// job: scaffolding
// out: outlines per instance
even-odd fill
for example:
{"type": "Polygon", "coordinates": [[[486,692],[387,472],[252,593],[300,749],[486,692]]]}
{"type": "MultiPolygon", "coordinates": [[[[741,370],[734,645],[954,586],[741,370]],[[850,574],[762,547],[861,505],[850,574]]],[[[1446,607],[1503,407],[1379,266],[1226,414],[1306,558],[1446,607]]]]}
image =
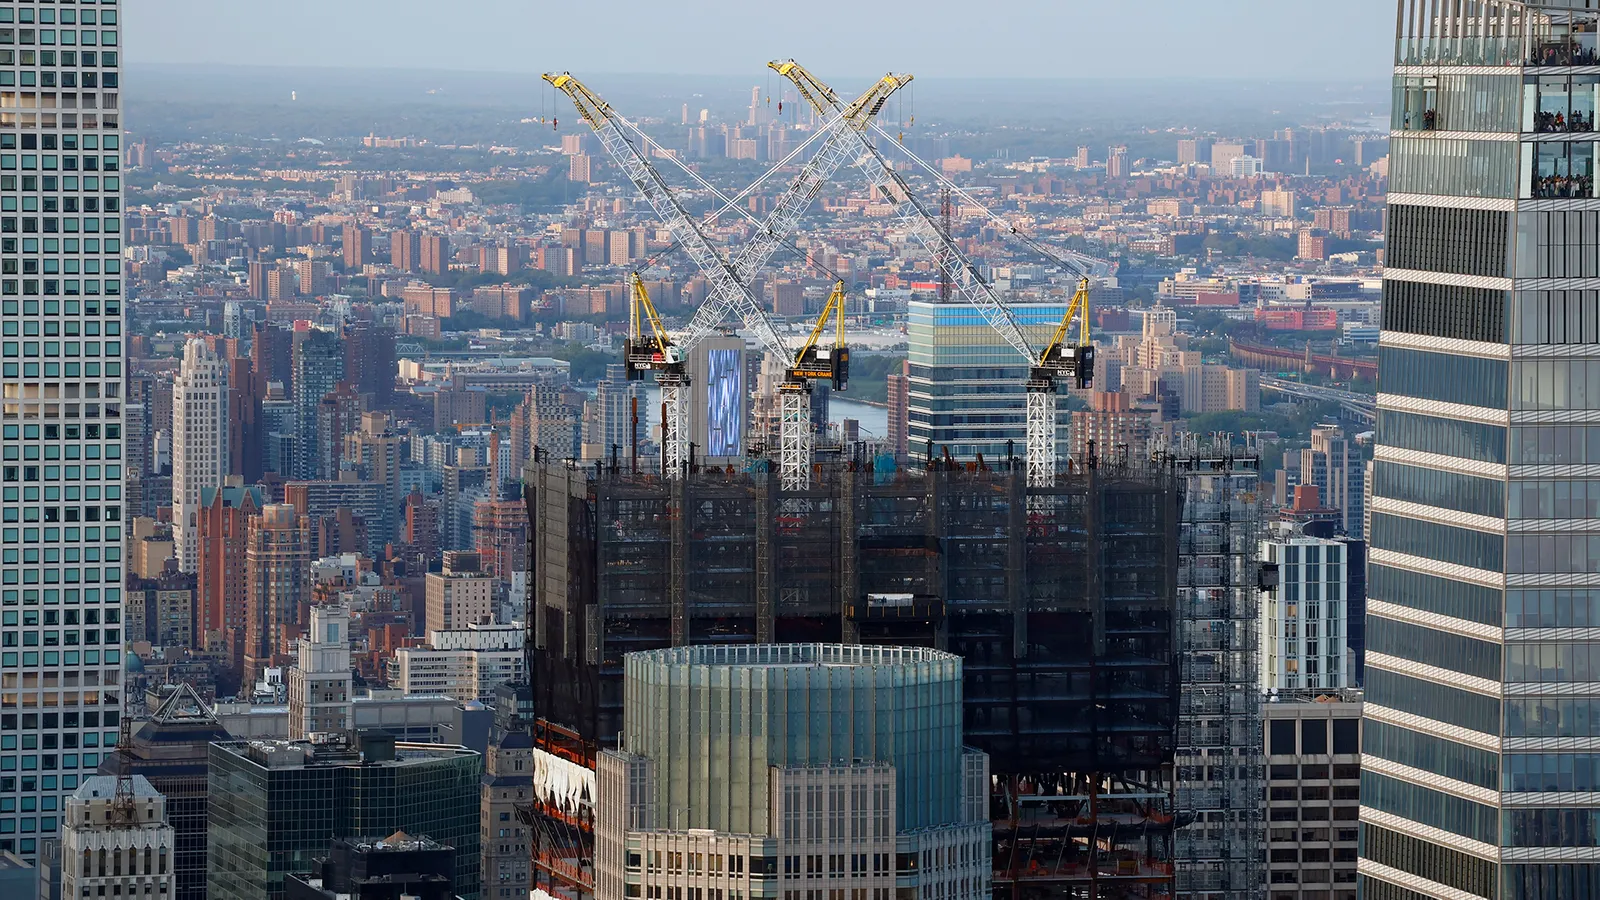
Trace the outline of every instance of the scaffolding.
{"type": "Polygon", "coordinates": [[[1186,900],[1260,900],[1264,895],[1264,829],[1261,811],[1264,769],[1259,677],[1259,546],[1263,525],[1259,456],[1233,446],[1225,435],[1206,442],[1190,438],[1171,458],[1184,489],[1178,572],[1178,610],[1183,689],[1178,724],[1176,805],[1180,827],[1176,838],[1177,894],[1186,900]]]}
{"type": "Polygon", "coordinates": [[[930,646],[964,657],[966,742],[991,755],[995,897],[1010,900],[1165,898],[1173,893],[1174,757],[1177,748],[1180,666],[1175,637],[1181,485],[1175,463],[1122,458],[1069,469],[1047,486],[1030,486],[1021,460],[898,471],[861,457],[817,464],[804,490],[788,490],[760,459],[741,469],[691,470],[673,481],[624,468],[536,461],[524,473],[531,526],[530,668],[536,714],[603,748],[622,730],[622,660],[628,652],[689,644],[815,641],[930,646]]]}

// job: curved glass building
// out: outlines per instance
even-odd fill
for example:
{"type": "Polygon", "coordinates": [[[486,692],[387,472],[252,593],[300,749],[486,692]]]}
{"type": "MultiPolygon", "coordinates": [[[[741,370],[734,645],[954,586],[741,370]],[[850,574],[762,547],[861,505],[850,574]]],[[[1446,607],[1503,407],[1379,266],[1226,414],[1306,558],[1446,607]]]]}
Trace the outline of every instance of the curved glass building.
{"type": "Polygon", "coordinates": [[[787,890],[856,889],[886,899],[894,888],[940,886],[940,897],[981,897],[989,894],[988,756],[962,747],[962,659],[933,649],[823,644],[682,647],[630,654],[625,658],[623,750],[603,752],[597,768],[596,897],[674,897],[676,888],[703,889],[711,896],[780,897],[787,890]]]}

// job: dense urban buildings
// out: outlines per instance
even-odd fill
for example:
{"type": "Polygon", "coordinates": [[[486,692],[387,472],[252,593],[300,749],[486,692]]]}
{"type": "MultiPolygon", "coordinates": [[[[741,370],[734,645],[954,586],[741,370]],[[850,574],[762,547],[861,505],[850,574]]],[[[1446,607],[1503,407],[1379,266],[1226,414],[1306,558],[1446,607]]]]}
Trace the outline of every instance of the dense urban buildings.
{"type": "MultiPolygon", "coordinates": [[[[1547,893],[1554,867],[1582,848],[1506,847],[1571,825],[1554,813],[1493,844],[1460,842],[1457,800],[1500,808],[1498,753],[1517,749],[1522,784],[1559,785],[1582,751],[1576,688],[1521,713],[1539,735],[1460,729],[1471,708],[1395,680],[1477,704],[1558,691],[1509,686],[1488,646],[1549,639],[1515,659],[1525,681],[1552,681],[1585,636],[1516,630],[1578,627],[1583,572],[1519,573],[1462,559],[1527,509],[1523,559],[1578,559],[1570,532],[1591,513],[1583,469],[1528,469],[1577,439],[1581,362],[1545,345],[1586,342],[1583,259],[1506,257],[1513,211],[1546,237],[1586,188],[1588,19],[1466,21],[1449,34],[1523,27],[1540,71],[1437,71],[1438,48],[1401,65],[1393,118],[1375,92],[1252,84],[1245,116],[1224,87],[1175,84],[1134,123],[1072,121],[944,100],[908,119],[909,90],[858,108],[901,134],[843,128],[825,154],[829,91],[706,83],[689,99],[595,83],[651,137],[636,160],[583,117],[505,105],[498,91],[349,73],[330,110],[360,100],[362,116],[306,116],[305,86],[264,106],[250,90],[196,105],[183,83],[152,80],[148,122],[120,121],[117,3],[46,2],[0,9],[0,493],[0,864],[38,860],[46,892],[63,887],[66,800],[88,773],[141,775],[166,799],[173,897],[326,900],[396,894],[512,900],[877,900],[990,896],[1119,900],[1353,900],[1357,827],[1371,855],[1359,868],[1374,898],[1475,895],[1547,893]],[[1055,460],[1029,449],[1025,410],[1045,379],[1030,357],[1056,337],[1097,361],[1093,379],[1055,381],[1055,460]],[[1367,636],[1378,681],[1367,721],[1369,797],[1359,797],[1350,745],[1367,636]],[[849,378],[796,375],[793,353],[811,334],[849,348],[849,378]],[[684,437],[663,433],[672,349],[658,340],[654,313],[683,351],[684,437]],[[1478,608],[1524,576],[1521,626],[1478,608]],[[1003,340],[982,307],[989,297],[1020,318],[1025,340],[1003,340]],[[1529,196],[1492,195],[1526,152],[1529,196]],[[818,171],[831,161],[861,164],[876,186],[818,171]],[[666,198],[643,165],[674,186],[690,167],[696,193],[666,198]],[[1372,629],[1365,629],[1366,538],[1373,538],[1372,629]],[[1492,383],[1505,366],[1505,403],[1462,397],[1492,383]],[[1508,308],[1519,314],[1503,341],[1481,336],[1508,308]],[[1514,419],[1529,441],[1490,457],[1514,419]],[[1082,288],[1084,332],[1061,316],[1082,288]],[[1503,350],[1531,333],[1537,362],[1503,350]],[[1386,214],[1392,130],[1398,189],[1386,214]],[[852,142],[877,142],[895,176],[852,142]],[[704,316],[739,293],[737,316],[704,316]]],[[[1543,790],[1493,823],[1558,802],[1543,790]]],[[[217,65],[192,82],[226,89],[232,69],[217,65]]]]}

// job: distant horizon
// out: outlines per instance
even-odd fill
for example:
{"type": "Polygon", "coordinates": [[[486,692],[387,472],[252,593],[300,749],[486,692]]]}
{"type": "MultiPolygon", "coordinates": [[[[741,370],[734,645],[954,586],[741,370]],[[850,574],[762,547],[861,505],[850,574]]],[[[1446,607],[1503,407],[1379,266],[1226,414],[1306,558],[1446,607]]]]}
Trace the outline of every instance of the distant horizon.
{"type": "MultiPolygon", "coordinates": [[[[124,69],[231,69],[238,70],[364,72],[452,76],[516,76],[540,80],[543,72],[486,69],[413,67],[376,64],[345,65],[323,64],[281,64],[224,62],[140,62],[135,60],[128,63],[124,69]]],[[[1168,76],[1058,75],[920,75],[913,71],[916,82],[958,83],[963,82],[1061,82],[1112,83],[1148,85],[1170,81],[1168,76]]],[[[1386,72],[1368,79],[1353,77],[1294,78],[1284,77],[1265,78],[1247,75],[1197,76],[1184,79],[1186,84],[1219,84],[1351,86],[1388,86],[1390,75],[1386,72]]],[[[751,79],[764,82],[767,70],[764,65],[749,76],[725,72],[660,72],[587,70],[571,72],[581,78],[654,79],[717,79],[755,86],[751,79]]],[[[831,81],[864,81],[881,77],[884,73],[840,72],[825,72],[831,81]]]]}
{"type": "Polygon", "coordinates": [[[904,70],[934,78],[982,77],[1035,79],[1090,72],[1105,78],[1163,78],[1181,81],[1201,76],[1242,79],[1366,80],[1392,70],[1395,0],[1345,0],[1337,5],[1303,0],[1223,0],[1203,5],[1184,0],[1143,0],[1136,4],[1107,4],[1100,0],[1010,0],[979,6],[947,0],[924,0],[913,9],[875,6],[848,0],[816,0],[802,9],[727,0],[684,0],[670,7],[634,0],[614,0],[598,12],[582,6],[483,0],[451,10],[423,0],[278,0],[269,7],[202,0],[146,0],[126,15],[124,48],[127,64],[326,66],[331,59],[353,68],[391,67],[394,61],[426,61],[429,69],[529,75],[553,69],[626,74],[665,73],[733,76],[761,71],[769,59],[794,57],[822,72],[904,70]]]}

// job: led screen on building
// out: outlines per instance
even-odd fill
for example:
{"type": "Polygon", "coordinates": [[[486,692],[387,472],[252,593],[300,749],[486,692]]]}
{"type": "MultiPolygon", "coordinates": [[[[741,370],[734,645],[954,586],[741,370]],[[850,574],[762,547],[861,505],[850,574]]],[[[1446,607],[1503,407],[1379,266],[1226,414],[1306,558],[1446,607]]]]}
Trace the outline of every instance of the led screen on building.
{"type": "Polygon", "coordinates": [[[708,355],[707,401],[707,443],[705,454],[709,457],[734,457],[742,455],[743,370],[740,351],[730,350],[709,350],[708,355]]]}

